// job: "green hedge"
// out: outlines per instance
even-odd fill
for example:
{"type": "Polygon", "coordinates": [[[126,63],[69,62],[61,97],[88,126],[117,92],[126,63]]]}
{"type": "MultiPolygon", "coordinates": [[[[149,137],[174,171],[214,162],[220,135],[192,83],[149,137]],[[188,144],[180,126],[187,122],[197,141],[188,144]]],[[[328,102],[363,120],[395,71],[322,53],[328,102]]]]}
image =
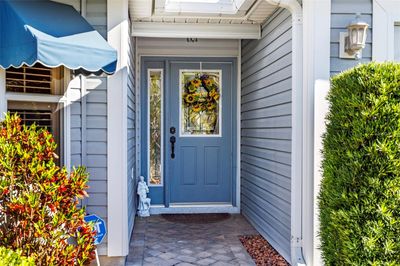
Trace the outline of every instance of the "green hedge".
{"type": "Polygon", "coordinates": [[[379,64],[374,62],[356,67],[333,78],[331,89],[328,98],[330,105],[330,111],[327,118],[327,131],[324,137],[323,150],[323,178],[319,200],[321,226],[320,231],[323,256],[325,265],[400,265],[400,65],[392,63],[379,64]]]}
{"type": "Polygon", "coordinates": [[[9,266],[35,266],[34,259],[32,258],[28,258],[21,255],[21,252],[14,251],[6,248],[4,247],[0,247],[0,265],[9,266]]]}

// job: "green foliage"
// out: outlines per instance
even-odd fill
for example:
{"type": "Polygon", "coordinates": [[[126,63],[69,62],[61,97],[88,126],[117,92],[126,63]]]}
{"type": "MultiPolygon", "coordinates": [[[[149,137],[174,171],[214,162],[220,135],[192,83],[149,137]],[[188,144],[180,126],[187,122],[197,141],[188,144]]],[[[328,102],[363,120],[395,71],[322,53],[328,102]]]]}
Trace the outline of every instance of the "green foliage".
{"type": "Polygon", "coordinates": [[[0,265],[3,266],[35,266],[34,260],[33,258],[29,258],[22,256],[20,251],[15,251],[8,249],[4,247],[0,247],[0,265]]]}
{"type": "Polygon", "coordinates": [[[22,126],[20,118],[16,115],[8,115],[0,125],[0,245],[13,250],[20,250],[22,255],[34,258],[37,265],[82,265],[89,264],[94,255],[93,232],[92,227],[84,222],[85,210],[77,207],[78,199],[87,196],[86,192],[88,175],[83,167],[79,167],[69,174],[65,168],[61,168],[55,164],[56,154],[56,145],[52,136],[47,130],[38,128],[34,125],[30,127],[22,126]]]}
{"type": "Polygon", "coordinates": [[[328,99],[330,103],[330,111],[327,118],[327,131],[324,137],[323,150],[323,179],[319,201],[321,225],[320,232],[322,244],[323,257],[326,265],[400,265],[400,65],[392,63],[379,64],[374,62],[366,65],[362,65],[334,77],[328,99]]]}

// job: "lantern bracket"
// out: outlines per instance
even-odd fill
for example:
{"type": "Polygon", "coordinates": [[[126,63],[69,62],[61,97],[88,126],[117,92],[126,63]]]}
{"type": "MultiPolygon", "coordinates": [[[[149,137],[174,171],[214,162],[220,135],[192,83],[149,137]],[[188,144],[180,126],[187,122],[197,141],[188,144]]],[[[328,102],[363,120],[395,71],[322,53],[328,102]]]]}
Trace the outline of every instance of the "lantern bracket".
{"type": "Polygon", "coordinates": [[[339,52],[339,58],[346,59],[359,59],[355,56],[359,56],[359,58],[362,58],[362,50],[359,51],[357,55],[353,51],[349,50],[349,36],[348,32],[340,32],[339,52]]]}

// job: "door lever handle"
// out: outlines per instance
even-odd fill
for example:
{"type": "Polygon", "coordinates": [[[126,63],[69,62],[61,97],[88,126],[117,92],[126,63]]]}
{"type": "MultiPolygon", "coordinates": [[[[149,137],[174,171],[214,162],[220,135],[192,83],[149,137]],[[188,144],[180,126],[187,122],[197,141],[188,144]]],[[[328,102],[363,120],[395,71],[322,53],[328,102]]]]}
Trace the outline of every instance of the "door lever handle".
{"type": "Polygon", "coordinates": [[[176,138],[175,136],[171,136],[170,138],[171,148],[171,158],[174,159],[175,157],[175,146],[176,138]]]}

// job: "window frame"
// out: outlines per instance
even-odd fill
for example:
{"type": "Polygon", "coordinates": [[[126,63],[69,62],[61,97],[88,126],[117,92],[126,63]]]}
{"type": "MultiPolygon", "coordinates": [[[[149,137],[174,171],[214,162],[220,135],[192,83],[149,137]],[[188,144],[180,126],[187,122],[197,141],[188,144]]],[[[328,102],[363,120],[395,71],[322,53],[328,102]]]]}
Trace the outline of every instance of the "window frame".
{"type": "Polygon", "coordinates": [[[400,1],[386,0],[373,0],[373,23],[372,27],[373,43],[373,52],[372,56],[374,61],[382,62],[383,61],[393,61],[395,53],[394,54],[395,34],[395,27],[400,21],[400,1]]]}
{"type": "Polygon", "coordinates": [[[68,98],[68,88],[72,79],[70,70],[64,67],[57,68],[52,68],[52,86],[59,95],[51,94],[30,93],[16,92],[6,92],[6,70],[0,68],[0,113],[1,111],[0,119],[4,119],[4,115],[8,110],[8,101],[25,102],[52,103],[62,105],[63,109],[59,132],[61,133],[60,140],[61,144],[60,151],[62,151],[62,165],[66,167],[69,171],[71,167],[70,148],[70,101],[68,98]],[[60,75],[58,79],[54,79],[54,75],[60,75]]]}

